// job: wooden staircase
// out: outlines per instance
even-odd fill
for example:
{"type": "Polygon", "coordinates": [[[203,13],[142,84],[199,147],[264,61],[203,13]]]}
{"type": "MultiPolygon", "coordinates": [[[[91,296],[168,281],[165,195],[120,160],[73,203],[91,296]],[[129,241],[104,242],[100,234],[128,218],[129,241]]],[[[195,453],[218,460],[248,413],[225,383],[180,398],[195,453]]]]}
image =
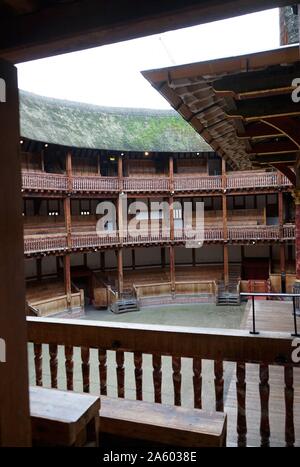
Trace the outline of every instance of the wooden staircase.
{"type": "Polygon", "coordinates": [[[229,272],[229,282],[227,286],[225,285],[224,280],[218,282],[218,290],[216,298],[216,304],[225,306],[239,306],[241,302],[240,297],[239,291],[240,271],[240,265],[231,265],[229,272]]]}
{"type": "Polygon", "coordinates": [[[123,292],[122,297],[115,302],[111,305],[111,311],[116,314],[126,313],[131,312],[136,312],[140,310],[138,302],[131,289],[125,289],[123,292]]]}

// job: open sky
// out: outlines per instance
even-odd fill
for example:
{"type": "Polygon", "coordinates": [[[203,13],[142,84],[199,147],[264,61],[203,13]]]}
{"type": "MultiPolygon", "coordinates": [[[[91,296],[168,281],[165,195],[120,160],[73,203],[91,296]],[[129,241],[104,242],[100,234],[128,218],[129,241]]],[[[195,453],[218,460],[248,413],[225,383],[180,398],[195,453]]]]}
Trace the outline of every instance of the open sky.
{"type": "Polygon", "coordinates": [[[169,108],[168,104],[150,85],[140,74],[141,70],[165,67],[223,57],[243,54],[275,48],[279,47],[279,10],[274,9],[266,11],[183,29],[143,38],[44,59],[18,65],[19,75],[19,88],[46,96],[108,106],[158,108],[169,108]]]}

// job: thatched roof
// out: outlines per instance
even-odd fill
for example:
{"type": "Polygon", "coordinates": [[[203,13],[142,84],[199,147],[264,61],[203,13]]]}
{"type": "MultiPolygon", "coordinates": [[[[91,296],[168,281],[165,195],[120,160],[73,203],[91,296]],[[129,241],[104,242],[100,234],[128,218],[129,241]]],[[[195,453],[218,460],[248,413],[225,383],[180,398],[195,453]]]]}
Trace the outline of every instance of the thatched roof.
{"type": "Polygon", "coordinates": [[[47,143],[82,148],[122,151],[181,152],[213,151],[210,147],[195,131],[188,123],[173,110],[160,110],[117,108],[104,107],[44,97],[20,90],[21,133],[21,137],[47,143]]]}

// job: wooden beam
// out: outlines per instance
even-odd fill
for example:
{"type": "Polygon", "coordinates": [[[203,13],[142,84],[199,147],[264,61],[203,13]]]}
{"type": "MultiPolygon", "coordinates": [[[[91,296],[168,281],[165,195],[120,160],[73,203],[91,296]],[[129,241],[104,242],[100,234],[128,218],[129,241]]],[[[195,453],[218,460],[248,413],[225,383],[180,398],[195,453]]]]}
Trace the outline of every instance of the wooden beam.
{"type": "Polygon", "coordinates": [[[16,63],[40,58],[52,55],[70,52],[159,33],[180,28],[191,26],[278,6],[289,4],[288,0],[268,0],[262,3],[261,0],[241,0],[237,2],[232,0],[217,0],[213,2],[206,0],[199,1],[193,0],[174,0],[170,2],[154,2],[150,0],[115,0],[103,3],[96,0],[86,0],[73,2],[50,2],[33,9],[28,15],[10,15],[2,8],[1,15],[0,42],[0,56],[16,63]],[[68,18],[67,26],[64,18],[68,18]]]}
{"type": "Polygon", "coordinates": [[[272,164],[273,166],[274,167],[289,179],[293,186],[296,186],[296,176],[294,171],[288,166],[284,164],[272,164]]]}
{"type": "Polygon", "coordinates": [[[278,65],[258,71],[250,71],[247,73],[241,73],[229,75],[216,80],[213,83],[213,88],[217,91],[232,91],[235,95],[239,94],[252,93],[270,90],[272,91],[278,89],[291,88],[291,84],[294,78],[298,78],[300,75],[300,64],[297,62],[285,67],[278,65]]]}
{"type": "Polygon", "coordinates": [[[5,102],[0,102],[0,140],[2,165],[0,173],[0,219],[0,292],[1,302],[0,325],[0,337],[5,343],[5,355],[1,357],[6,361],[0,362],[0,446],[29,446],[31,442],[31,432],[29,410],[27,346],[27,335],[25,315],[25,288],[22,209],[21,184],[21,170],[19,148],[19,111],[17,73],[16,68],[9,63],[0,60],[0,77],[6,84],[5,102]]]}
{"type": "Polygon", "coordinates": [[[226,110],[227,115],[231,117],[245,118],[247,120],[258,120],[280,116],[287,116],[300,115],[300,103],[293,102],[290,95],[281,95],[277,96],[260,98],[255,98],[250,100],[240,101],[235,101],[236,108],[226,110]]]}
{"type": "Polygon", "coordinates": [[[296,152],[292,153],[270,154],[251,156],[251,161],[254,162],[261,164],[272,165],[275,167],[278,165],[282,165],[293,164],[295,163],[297,157],[297,153],[296,152]]]}
{"type": "Polygon", "coordinates": [[[281,139],[277,141],[264,142],[252,144],[252,151],[249,152],[249,154],[254,154],[261,155],[270,154],[290,153],[295,152],[299,150],[298,146],[293,142],[285,138],[286,139],[281,139]]]}
{"type": "Polygon", "coordinates": [[[256,122],[252,122],[246,125],[245,130],[244,132],[238,132],[238,137],[243,138],[248,138],[252,139],[261,138],[265,138],[275,136],[279,137],[283,136],[281,132],[281,131],[271,127],[264,122],[260,121],[256,122]]]}

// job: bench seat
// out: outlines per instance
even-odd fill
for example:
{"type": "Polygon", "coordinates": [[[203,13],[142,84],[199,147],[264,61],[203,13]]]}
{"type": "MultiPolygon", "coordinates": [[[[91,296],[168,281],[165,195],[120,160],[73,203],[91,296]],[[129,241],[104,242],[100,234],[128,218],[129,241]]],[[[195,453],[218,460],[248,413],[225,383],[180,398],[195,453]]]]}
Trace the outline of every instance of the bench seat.
{"type": "Polygon", "coordinates": [[[120,436],[174,446],[197,447],[221,447],[226,446],[227,416],[223,413],[219,412],[209,412],[202,410],[179,407],[141,401],[109,398],[101,395],[100,426],[101,433],[112,435],[117,437],[120,436]]]}

